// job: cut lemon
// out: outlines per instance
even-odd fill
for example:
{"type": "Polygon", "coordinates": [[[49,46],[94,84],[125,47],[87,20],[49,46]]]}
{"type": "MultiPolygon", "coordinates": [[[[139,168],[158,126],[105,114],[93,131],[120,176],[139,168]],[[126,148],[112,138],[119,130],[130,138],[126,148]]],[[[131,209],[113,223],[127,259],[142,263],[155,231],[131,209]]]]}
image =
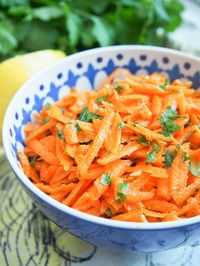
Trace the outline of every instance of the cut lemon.
{"type": "Polygon", "coordinates": [[[16,56],[10,59],[3,61],[0,65],[0,145],[1,143],[1,134],[3,118],[8,104],[12,97],[22,84],[36,73],[60,59],[66,56],[64,52],[55,50],[42,50],[44,51],[39,51],[19,56],[16,56]]]}

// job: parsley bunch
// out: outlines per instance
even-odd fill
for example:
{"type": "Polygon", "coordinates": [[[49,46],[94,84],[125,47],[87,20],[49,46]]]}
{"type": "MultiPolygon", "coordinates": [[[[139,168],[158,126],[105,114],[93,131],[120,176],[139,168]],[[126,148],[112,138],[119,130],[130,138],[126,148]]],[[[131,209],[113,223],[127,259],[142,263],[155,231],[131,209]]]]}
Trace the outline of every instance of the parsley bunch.
{"type": "Polygon", "coordinates": [[[43,49],[59,49],[63,50],[68,54],[93,47],[117,44],[139,44],[164,45],[166,40],[166,36],[180,25],[181,21],[181,14],[183,7],[180,0],[143,0],[139,1],[129,0],[105,0],[101,1],[81,0],[72,1],[68,0],[14,0],[10,1],[6,0],[0,0],[0,60],[14,55],[43,49]]]}

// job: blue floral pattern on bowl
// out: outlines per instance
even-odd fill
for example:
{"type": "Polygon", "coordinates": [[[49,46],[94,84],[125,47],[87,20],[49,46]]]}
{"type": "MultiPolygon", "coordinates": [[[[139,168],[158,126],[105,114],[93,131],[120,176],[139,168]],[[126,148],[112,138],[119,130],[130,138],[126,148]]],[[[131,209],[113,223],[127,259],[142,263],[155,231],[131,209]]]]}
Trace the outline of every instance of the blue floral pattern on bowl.
{"type": "Polygon", "coordinates": [[[72,87],[76,87],[79,90],[90,90],[94,88],[98,88],[103,80],[117,68],[121,67],[129,69],[134,74],[139,75],[143,74],[147,75],[157,71],[165,73],[171,81],[175,79],[186,79],[190,80],[195,88],[200,87],[200,80],[199,61],[195,58],[167,49],[146,47],[144,46],[118,46],[93,50],[70,56],[57,64],[38,75],[28,82],[21,88],[12,101],[8,109],[4,123],[3,132],[3,142],[6,154],[13,169],[22,184],[37,206],[41,209],[44,214],[64,229],[78,236],[95,244],[105,244],[112,247],[125,248],[140,252],[146,252],[162,250],[174,247],[195,241],[200,234],[200,230],[196,223],[188,226],[177,228],[154,230],[127,229],[108,226],[77,218],[70,213],[69,209],[66,211],[52,205],[48,196],[41,192],[37,194],[37,189],[34,191],[32,184],[26,182],[20,173],[21,169],[17,159],[17,151],[23,148],[23,127],[29,121],[34,119],[34,114],[40,111],[45,103],[56,101],[69,92],[72,87]]]}

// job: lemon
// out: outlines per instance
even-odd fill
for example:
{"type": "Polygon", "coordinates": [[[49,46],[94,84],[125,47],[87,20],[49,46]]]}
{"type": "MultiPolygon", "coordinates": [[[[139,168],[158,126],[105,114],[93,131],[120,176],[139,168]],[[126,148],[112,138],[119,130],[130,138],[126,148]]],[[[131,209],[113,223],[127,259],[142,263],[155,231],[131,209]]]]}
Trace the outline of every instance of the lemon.
{"type": "Polygon", "coordinates": [[[52,64],[56,61],[66,56],[64,52],[55,50],[44,50],[22,55],[13,57],[13,58],[3,61],[0,65],[0,145],[1,143],[1,134],[3,118],[8,104],[12,97],[15,93],[25,81],[29,79],[30,77],[44,68],[52,64]]]}

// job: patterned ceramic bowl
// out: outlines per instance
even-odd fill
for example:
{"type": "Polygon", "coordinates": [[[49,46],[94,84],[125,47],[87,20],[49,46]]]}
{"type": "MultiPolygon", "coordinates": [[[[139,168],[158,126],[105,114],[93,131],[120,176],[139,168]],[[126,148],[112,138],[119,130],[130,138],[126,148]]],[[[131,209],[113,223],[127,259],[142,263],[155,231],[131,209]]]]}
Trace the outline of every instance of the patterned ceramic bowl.
{"type": "Polygon", "coordinates": [[[16,176],[39,209],[50,219],[62,228],[83,239],[97,245],[105,245],[115,248],[126,248],[133,251],[140,252],[146,252],[159,251],[193,243],[200,237],[200,216],[182,220],[162,223],[151,223],[149,224],[115,221],[97,217],[86,214],[66,206],[56,201],[38,189],[25,175],[22,170],[18,161],[16,153],[23,145],[23,127],[32,117],[34,113],[40,111],[43,105],[47,102],[57,101],[61,97],[69,92],[71,87],[76,87],[80,90],[90,90],[93,88],[98,88],[102,81],[117,67],[124,67],[129,69],[133,73],[138,75],[143,74],[149,74],[156,71],[166,73],[171,80],[178,78],[186,78],[192,81],[196,89],[200,84],[200,59],[172,50],[154,47],[140,46],[116,46],[85,51],[68,57],[51,67],[40,73],[27,82],[16,94],[10,103],[5,116],[3,127],[3,143],[6,155],[11,166],[16,176]]]}

